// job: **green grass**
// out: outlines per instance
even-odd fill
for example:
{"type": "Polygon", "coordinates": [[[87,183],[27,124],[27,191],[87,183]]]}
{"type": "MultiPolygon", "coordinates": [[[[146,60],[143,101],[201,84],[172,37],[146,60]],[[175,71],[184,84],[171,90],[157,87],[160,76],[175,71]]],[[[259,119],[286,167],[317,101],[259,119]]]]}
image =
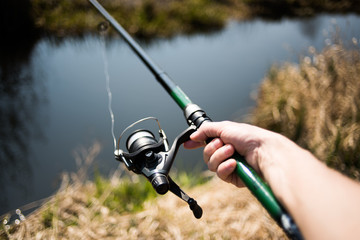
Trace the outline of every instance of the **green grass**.
{"type": "MultiPolygon", "coordinates": [[[[127,212],[137,212],[142,210],[145,202],[156,198],[158,195],[153,188],[150,182],[143,176],[138,176],[133,174],[129,174],[121,179],[120,183],[113,185],[109,179],[103,177],[97,173],[94,181],[96,188],[95,198],[102,199],[104,206],[108,207],[112,211],[116,211],[120,213],[127,212]]],[[[197,186],[201,185],[209,181],[212,177],[204,173],[189,173],[183,171],[172,173],[171,176],[176,183],[182,188],[188,189],[197,186]]],[[[172,194],[169,190],[168,194],[172,194]]]]}
{"type": "Polygon", "coordinates": [[[202,185],[206,183],[211,179],[213,175],[208,172],[187,172],[183,171],[177,172],[178,171],[174,171],[170,174],[172,178],[181,188],[183,188],[187,189],[202,185]]]}
{"type": "Polygon", "coordinates": [[[108,207],[112,211],[116,211],[120,213],[125,212],[136,212],[142,210],[144,202],[153,199],[157,196],[155,191],[149,182],[143,177],[139,178],[135,176],[132,180],[124,177],[116,186],[112,185],[110,180],[103,177],[96,173],[95,178],[96,194],[94,195],[98,198],[106,197],[103,201],[104,206],[108,207]]]}

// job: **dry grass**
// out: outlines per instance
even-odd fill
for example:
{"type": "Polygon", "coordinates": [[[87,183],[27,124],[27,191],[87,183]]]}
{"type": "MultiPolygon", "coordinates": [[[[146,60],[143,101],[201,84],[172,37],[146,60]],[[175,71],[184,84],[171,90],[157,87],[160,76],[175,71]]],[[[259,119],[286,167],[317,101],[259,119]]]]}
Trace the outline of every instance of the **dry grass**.
{"type": "Polygon", "coordinates": [[[86,171],[85,171],[99,150],[99,145],[95,145],[81,155],[85,160],[79,161],[86,165],[79,173],[64,176],[64,181],[59,191],[47,202],[32,214],[28,216],[17,224],[13,224],[7,227],[3,225],[0,234],[0,239],[286,239],[282,231],[259,204],[255,198],[245,189],[238,189],[215,178],[203,185],[186,190],[202,206],[204,213],[200,220],[195,219],[188,207],[185,203],[170,193],[145,202],[142,211],[134,212],[121,212],[112,210],[104,204],[108,196],[124,181],[124,177],[119,177],[121,171],[116,171],[109,180],[108,188],[100,196],[96,196],[97,188],[94,182],[85,181],[86,171]]]}
{"type": "Polygon", "coordinates": [[[287,64],[272,67],[260,88],[256,109],[254,110],[251,121],[256,125],[282,133],[309,150],[329,165],[356,179],[360,180],[360,88],[360,52],[355,38],[347,50],[339,39],[335,38],[334,43],[327,46],[321,52],[317,52],[313,47],[308,48],[310,56],[302,58],[299,65],[293,64],[287,64]]]}

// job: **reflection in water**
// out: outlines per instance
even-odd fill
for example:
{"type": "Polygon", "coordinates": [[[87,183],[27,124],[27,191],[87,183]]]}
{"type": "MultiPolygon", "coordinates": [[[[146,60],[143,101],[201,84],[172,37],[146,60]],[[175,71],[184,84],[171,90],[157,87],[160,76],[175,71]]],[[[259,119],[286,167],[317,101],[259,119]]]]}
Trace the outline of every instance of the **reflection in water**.
{"type": "Polygon", "coordinates": [[[316,17],[313,17],[309,18],[305,18],[301,21],[299,21],[300,30],[304,36],[306,36],[312,40],[314,40],[318,34],[320,28],[323,23],[323,18],[316,17]]]}
{"type": "Polygon", "coordinates": [[[2,1],[0,11],[1,18],[0,27],[2,32],[2,36],[0,42],[0,142],[0,184],[2,191],[0,195],[0,215],[8,205],[7,192],[11,189],[15,188],[20,189],[26,193],[27,185],[31,179],[31,170],[29,161],[27,157],[29,150],[29,142],[33,136],[40,134],[40,128],[36,124],[36,111],[43,97],[35,89],[39,87],[35,82],[32,75],[31,58],[32,52],[38,38],[37,32],[33,26],[29,12],[30,5],[29,1],[23,0],[19,1],[2,1]]]}
{"type": "MultiPolygon", "coordinates": [[[[0,84],[0,141],[0,184],[6,192],[7,187],[14,187],[27,189],[29,188],[21,184],[29,183],[29,181],[24,181],[24,178],[29,179],[31,175],[29,162],[27,158],[29,151],[28,146],[32,136],[40,134],[40,128],[36,124],[36,112],[39,104],[43,97],[35,90],[34,81],[32,75],[31,66],[27,55],[13,55],[12,57],[1,54],[0,61],[0,66],[1,70],[0,75],[1,79],[0,84]]],[[[0,194],[0,206],[6,205],[6,194],[0,194]]]]}

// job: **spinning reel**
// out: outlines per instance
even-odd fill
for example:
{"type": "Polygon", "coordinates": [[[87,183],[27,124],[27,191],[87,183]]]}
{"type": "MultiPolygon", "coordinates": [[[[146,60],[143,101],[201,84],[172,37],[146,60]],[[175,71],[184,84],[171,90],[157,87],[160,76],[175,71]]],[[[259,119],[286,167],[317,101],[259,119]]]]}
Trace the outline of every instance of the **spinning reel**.
{"type": "Polygon", "coordinates": [[[129,171],[133,171],[134,173],[144,175],[149,181],[158,194],[162,195],[170,191],[183,200],[188,203],[191,210],[196,218],[201,218],[202,214],[202,209],[193,198],[191,198],[170,178],[169,173],[170,170],[180,145],[190,139],[190,135],[197,129],[193,124],[176,137],[170,149],[165,133],[161,128],[158,119],[151,117],[147,118],[144,118],[128,126],[120,135],[115,153],[116,160],[123,162],[129,171]],[[125,132],[139,123],[147,120],[154,120],[157,122],[159,129],[159,140],[157,140],[152,132],[142,129],[132,132],[129,136],[126,142],[127,153],[120,149],[120,141],[125,132]]]}

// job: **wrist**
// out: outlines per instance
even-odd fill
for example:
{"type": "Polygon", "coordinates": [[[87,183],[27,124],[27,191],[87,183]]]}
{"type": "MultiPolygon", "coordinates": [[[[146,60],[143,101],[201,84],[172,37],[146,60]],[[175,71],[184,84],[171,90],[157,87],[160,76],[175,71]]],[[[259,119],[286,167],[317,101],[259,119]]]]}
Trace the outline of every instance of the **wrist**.
{"type": "Polygon", "coordinates": [[[299,183],[309,174],[309,171],[315,170],[316,166],[320,163],[309,151],[303,149],[287,138],[276,133],[276,136],[272,136],[268,138],[264,137],[264,142],[258,152],[258,162],[260,170],[261,171],[265,181],[269,184],[275,195],[282,204],[286,207],[292,205],[296,202],[296,195],[300,191],[295,187],[299,183]]]}

